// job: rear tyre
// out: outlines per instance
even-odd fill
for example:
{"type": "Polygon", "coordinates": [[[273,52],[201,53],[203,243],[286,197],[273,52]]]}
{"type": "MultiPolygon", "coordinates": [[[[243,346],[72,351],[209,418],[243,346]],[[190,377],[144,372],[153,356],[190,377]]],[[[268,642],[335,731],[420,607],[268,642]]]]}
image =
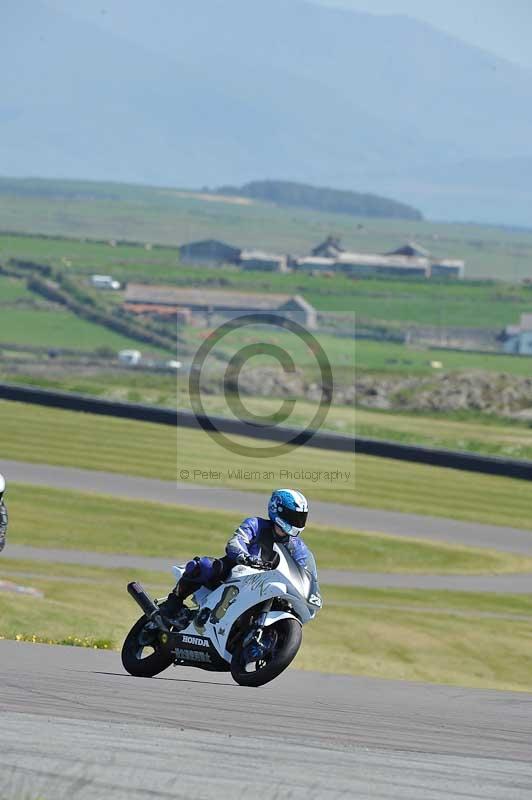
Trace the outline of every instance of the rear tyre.
{"type": "Polygon", "coordinates": [[[148,621],[144,615],[137,621],[128,634],[123,645],[121,655],[123,667],[129,674],[139,677],[153,677],[169,667],[174,661],[172,653],[161,644],[158,637],[159,631],[145,631],[145,627],[148,621]]]}
{"type": "Polygon", "coordinates": [[[239,684],[243,686],[257,687],[266,684],[275,678],[287,668],[298,652],[302,638],[302,625],[294,619],[285,618],[264,629],[271,643],[270,647],[258,658],[249,654],[249,647],[243,648],[240,643],[236,646],[231,663],[231,673],[234,680],[239,684]]]}

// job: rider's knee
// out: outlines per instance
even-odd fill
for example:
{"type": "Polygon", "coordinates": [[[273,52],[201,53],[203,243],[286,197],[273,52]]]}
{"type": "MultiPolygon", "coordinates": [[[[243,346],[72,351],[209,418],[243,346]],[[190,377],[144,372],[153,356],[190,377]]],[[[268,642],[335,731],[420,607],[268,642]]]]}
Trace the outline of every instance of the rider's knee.
{"type": "Polygon", "coordinates": [[[184,572],[184,577],[195,581],[202,584],[211,582],[220,579],[223,569],[222,562],[218,559],[204,556],[202,557],[196,557],[186,564],[184,572]]]}

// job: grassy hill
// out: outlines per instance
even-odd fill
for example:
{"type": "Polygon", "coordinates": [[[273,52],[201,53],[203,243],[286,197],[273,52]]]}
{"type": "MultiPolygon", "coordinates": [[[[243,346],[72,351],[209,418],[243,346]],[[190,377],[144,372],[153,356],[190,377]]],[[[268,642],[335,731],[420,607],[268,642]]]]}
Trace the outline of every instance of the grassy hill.
{"type": "Polygon", "coordinates": [[[364,216],[374,218],[398,218],[416,220],[424,219],[421,212],[411,206],[377,195],[314,186],[286,181],[265,180],[249,182],[240,187],[226,186],[216,190],[219,195],[245,197],[274,204],[283,207],[296,207],[336,213],[343,213],[355,216],[364,216]]]}

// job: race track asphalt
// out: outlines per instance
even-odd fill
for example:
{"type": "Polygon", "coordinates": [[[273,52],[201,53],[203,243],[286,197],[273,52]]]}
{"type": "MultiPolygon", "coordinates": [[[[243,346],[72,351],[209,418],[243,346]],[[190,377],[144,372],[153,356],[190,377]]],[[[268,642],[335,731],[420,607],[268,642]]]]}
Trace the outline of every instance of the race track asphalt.
{"type": "Polygon", "coordinates": [[[172,667],[156,679],[139,679],[125,675],[117,653],[0,641],[0,696],[2,705],[0,791],[1,800],[72,800],[130,800],[134,798],[186,798],[190,800],[222,800],[253,796],[266,800],[456,800],[529,800],[532,790],[532,695],[289,671],[267,686],[254,690],[236,686],[229,675],[172,667]]]}
{"type": "MultiPolygon", "coordinates": [[[[262,516],[265,512],[265,496],[261,494],[220,487],[159,480],[81,469],[11,461],[0,458],[0,470],[8,481],[88,492],[167,504],[186,505],[205,509],[238,512],[244,516],[262,516]]],[[[532,531],[418,515],[313,501],[311,511],[311,523],[355,530],[380,532],[403,536],[503,550],[532,556],[532,531]]]]}

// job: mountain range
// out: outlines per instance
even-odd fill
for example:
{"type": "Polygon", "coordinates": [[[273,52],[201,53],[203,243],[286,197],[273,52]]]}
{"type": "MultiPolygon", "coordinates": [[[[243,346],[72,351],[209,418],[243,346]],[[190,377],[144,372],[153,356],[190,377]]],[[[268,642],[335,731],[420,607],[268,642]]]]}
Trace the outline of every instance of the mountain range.
{"type": "Polygon", "coordinates": [[[418,21],[402,16],[378,16],[318,6],[300,0],[152,0],[150,4],[135,0],[4,0],[0,13],[4,33],[0,64],[4,80],[0,101],[0,174],[106,179],[192,188],[208,185],[237,184],[261,178],[297,181],[383,195],[419,207],[428,217],[531,225],[530,184],[532,177],[532,72],[471,46],[418,21]]]}

